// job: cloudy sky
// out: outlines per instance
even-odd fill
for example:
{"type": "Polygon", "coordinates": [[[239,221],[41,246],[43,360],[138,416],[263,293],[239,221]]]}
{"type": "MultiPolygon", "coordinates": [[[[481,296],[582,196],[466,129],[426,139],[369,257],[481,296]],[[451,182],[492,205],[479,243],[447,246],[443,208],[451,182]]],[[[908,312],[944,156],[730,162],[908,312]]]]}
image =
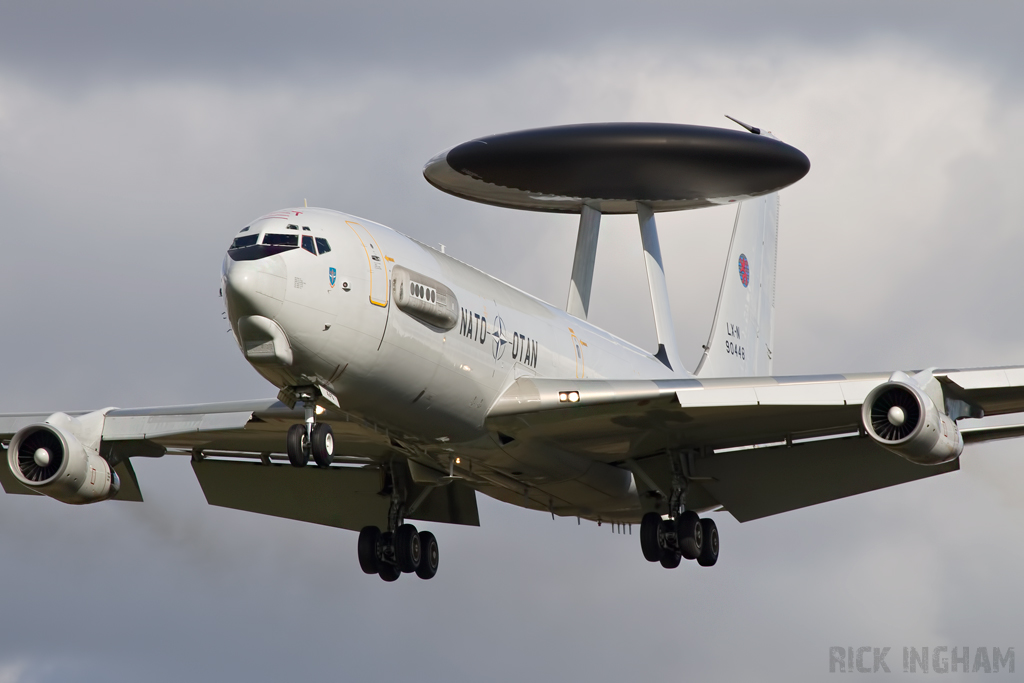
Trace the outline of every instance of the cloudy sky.
{"type": "MultiPolygon", "coordinates": [[[[439,193],[422,180],[421,166],[433,153],[476,136],[542,125],[597,121],[661,121],[727,126],[726,113],[770,130],[811,157],[812,171],[782,198],[775,367],[778,374],[1023,364],[1021,186],[1024,176],[1024,92],[1019,35],[1024,13],[1016,3],[878,2],[672,2],[364,3],[122,2],[0,4],[0,207],[4,221],[0,297],[3,314],[1,411],[76,409],[253,398],[275,393],[243,360],[233,343],[217,295],[219,263],[234,232],[255,216],[304,201],[381,221],[559,305],[565,303],[576,221],[475,205],[439,193]]],[[[0,682],[404,679],[457,681],[822,680],[830,645],[892,647],[887,663],[900,677],[903,646],[1024,647],[1019,581],[1024,568],[1024,444],[1008,442],[969,449],[959,473],[745,524],[717,515],[724,551],[714,570],[687,564],[672,573],[642,560],[637,537],[481,500],[481,528],[435,527],[443,554],[437,579],[387,584],[359,573],[353,533],[208,507],[184,457],[136,464],[147,503],[67,507],[49,499],[0,497],[0,682]]],[[[693,367],[709,329],[733,216],[725,208],[658,217],[682,355],[693,367]]],[[[654,333],[634,218],[606,218],[599,248],[591,319],[634,342],[652,346],[654,333]]]]}

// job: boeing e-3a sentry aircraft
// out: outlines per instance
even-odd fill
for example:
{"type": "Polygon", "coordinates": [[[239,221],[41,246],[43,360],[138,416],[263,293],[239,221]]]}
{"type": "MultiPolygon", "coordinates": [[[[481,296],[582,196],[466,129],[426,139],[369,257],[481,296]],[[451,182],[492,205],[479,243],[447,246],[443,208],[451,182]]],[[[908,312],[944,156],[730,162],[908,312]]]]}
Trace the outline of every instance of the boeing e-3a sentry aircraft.
{"type": "Polygon", "coordinates": [[[718,531],[706,511],[725,510],[741,522],[958,469],[965,443],[1024,435],[1024,426],[960,428],[960,419],[1024,411],[1024,367],[785,377],[772,375],[779,190],[804,177],[810,163],[802,152],[749,125],[745,131],[669,124],[593,124],[530,130],[472,140],[435,156],[423,170],[428,182],[456,196],[509,208],[581,214],[566,309],[557,308],[451,257],[372,221],[326,209],[294,208],[263,215],[237,232],[222,264],[222,292],[237,345],[252,367],[280,390],[275,399],[153,408],[0,415],[0,434],[9,453],[0,480],[7,493],[43,494],[69,504],[142,499],[130,458],[187,454],[209,504],[357,530],[360,568],[391,582],[404,572],[430,579],[439,567],[438,541],[408,520],[477,525],[476,492],[523,507],[613,524],[639,524],[642,556],[672,569],[684,558],[714,566],[719,554],[718,531]],[[683,367],[675,341],[655,213],[727,204],[738,207],[714,320],[702,359],[692,374],[683,367]],[[636,212],[659,344],[652,354],[587,323],[600,216],[636,212]]]}

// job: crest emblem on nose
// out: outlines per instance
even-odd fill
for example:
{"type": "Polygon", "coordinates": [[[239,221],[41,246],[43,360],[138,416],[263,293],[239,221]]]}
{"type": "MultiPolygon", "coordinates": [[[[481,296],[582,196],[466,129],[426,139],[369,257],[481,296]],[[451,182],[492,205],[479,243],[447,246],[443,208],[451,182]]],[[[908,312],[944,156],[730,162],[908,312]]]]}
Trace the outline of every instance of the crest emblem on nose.
{"type": "Polygon", "coordinates": [[[329,267],[329,280],[331,288],[335,287],[337,276],[336,269],[333,267],[329,267]]]}

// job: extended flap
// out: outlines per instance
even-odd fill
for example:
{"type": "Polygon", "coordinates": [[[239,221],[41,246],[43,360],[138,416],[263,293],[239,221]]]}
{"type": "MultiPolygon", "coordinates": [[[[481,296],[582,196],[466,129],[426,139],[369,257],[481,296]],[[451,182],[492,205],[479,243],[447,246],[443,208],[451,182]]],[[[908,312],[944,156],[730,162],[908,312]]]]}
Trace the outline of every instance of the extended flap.
{"type": "Polygon", "coordinates": [[[696,461],[696,474],[703,479],[700,484],[737,519],[742,522],[941,474],[959,469],[959,460],[933,466],[914,464],[886,450],[866,437],[852,437],[802,443],[787,447],[752,448],[714,454],[696,461]]]}
{"type": "MultiPolygon", "coordinates": [[[[212,505],[357,531],[370,525],[386,528],[390,498],[381,494],[382,484],[381,470],[375,467],[294,468],[288,465],[268,465],[256,463],[204,460],[191,463],[208,502],[212,505]]],[[[474,489],[456,483],[434,489],[410,518],[431,521],[475,525],[479,524],[474,489]]]]}

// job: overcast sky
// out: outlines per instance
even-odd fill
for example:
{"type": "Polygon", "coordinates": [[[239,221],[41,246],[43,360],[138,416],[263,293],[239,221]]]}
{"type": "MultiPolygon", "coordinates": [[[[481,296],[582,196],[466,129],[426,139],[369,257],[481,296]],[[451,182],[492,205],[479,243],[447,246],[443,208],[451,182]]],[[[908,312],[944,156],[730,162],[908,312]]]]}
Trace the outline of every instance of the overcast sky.
{"type": "MultiPolygon", "coordinates": [[[[778,374],[1023,364],[1021,189],[1024,172],[1024,92],[1018,3],[876,2],[741,2],[519,3],[123,2],[0,4],[0,207],[5,225],[0,273],[4,412],[152,405],[262,397],[276,393],[244,362],[229,334],[217,288],[223,251],[238,228],[267,211],[308,202],[383,222],[561,306],[566,298],[576,220],[476,205],[437,192],[421,178],[422,164],[436,152],[477,136],[536,126],[595,121],[659,121],[729,126],[725,113],[770,130],[811,157],[810,175],[782,194],[775,369],[778,374]]],[[[441,546],[438,578],[385,584],[358,571],[354,533],[208,507],[184,457],[136,464],[146,503],[69,507],[45,498],[0,497],[0,683],[47,681],[318,680],[816,681],[827,675],[830,645],[892,647],[887,663],[901,677],[903,646],[1024,647],[1019,578],[1024,571],[1024,443],[1007,442],[968,449],[958,473],[745,524],[718,513],[723,549],[718,566],[667,571],[643,561],[637,538],[480,499],[481,528],[432,526],[441,546]]],[[[709,330],[732,223],[730,208],[658,216],[682,356],[693,368],[709,330]]],[[[630,340],[653,348],[654,332],[635,218],[614,216],[602,224],[591,320],[630,340]]]]}

